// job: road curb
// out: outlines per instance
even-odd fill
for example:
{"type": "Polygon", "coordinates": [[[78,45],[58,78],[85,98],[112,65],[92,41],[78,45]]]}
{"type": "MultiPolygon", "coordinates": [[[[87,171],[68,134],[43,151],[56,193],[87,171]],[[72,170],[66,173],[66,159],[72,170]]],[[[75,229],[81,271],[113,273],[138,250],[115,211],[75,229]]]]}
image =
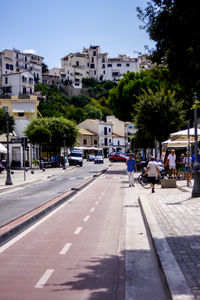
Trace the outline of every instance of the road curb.
{"type": "Polygon", "coordinates": [[[158,257],[160,265],[162,270],[171,295],[171,300],[193,300],[195,299],[190,289],[182,272],[179,267],[173,254],[169,247],[164,235],[159,226],[156,220],[148,203],[147,197],[139,194],[139,202],[148,227],[150,231],[154,247],[158,257]]]}

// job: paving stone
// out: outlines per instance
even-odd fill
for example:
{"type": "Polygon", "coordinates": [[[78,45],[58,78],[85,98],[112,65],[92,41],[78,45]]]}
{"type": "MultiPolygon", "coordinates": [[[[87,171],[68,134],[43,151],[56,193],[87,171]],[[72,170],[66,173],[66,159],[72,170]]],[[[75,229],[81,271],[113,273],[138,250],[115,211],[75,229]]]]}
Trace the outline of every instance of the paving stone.
{"type": "Polygon", "coordinates": [[[146,190],[138,184],[137,186],[139,193],[145,196],[156,220],[165,237],[168,244],[192,292],[195,299],[200,299],[200,223],[200,198],[192,198],[191,195],[192,190],[190,187],[185,193],[179,189],[162,189],[158,186],[156,186],[154,194],[150,194],[150,190],[146,190]]]}

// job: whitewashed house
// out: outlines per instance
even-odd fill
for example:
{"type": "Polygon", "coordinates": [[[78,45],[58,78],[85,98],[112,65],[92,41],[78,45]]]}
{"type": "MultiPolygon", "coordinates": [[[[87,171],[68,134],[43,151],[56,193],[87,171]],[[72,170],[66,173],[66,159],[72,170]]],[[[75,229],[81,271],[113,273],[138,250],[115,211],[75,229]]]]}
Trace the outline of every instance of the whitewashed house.
{"type": "Polygon", "coordinates": [[[5,94],[13,95],[32,94],[34,93],[34,78],[33,74],[29,71],[21,71],[19,72],[15,72],[2,75],[2,89],[5,94]]]}
{"type": "MultiPolygon", "coordinates": [[[[42,69],[43,57],[33,54],[20,52],[19,50],[13,49],[14,50],[4,49],[0,54],[0,88],[5,94],[8,89],[8,94],[17,95],[15,92],[17,84],[16,83],[16,77],[22,72],[28,72],[32,74],[33,81],[33,85],[37,84],[42,82],[42,69]],[[9,92],[9,87],[6,81],[5,76],[11,76],[10,74],[14,75],[12,79],[8,80],[15,85],[10,88],[13,92],[9,92]]],[[[33,92],[33,89],[29,81],[25,85],[25,81],[18,83],[22,85],[22,87],[18,88],[19,92],[23,94],[23,86],[30,94],[31,88],[33,92]]]]}
{"type": "Polygon", "coordinates": [[[82,128],[88,130],[89,130],[97,135],[98,140],[98,144],[100,148],[102,148],[104,156],[105,157],[107,157],[109,153],[111,153],[113,150],[113,132],[112,127],[113,127],[112,123],[108,122],[105,122],[101,120],[93,119],[88,119],[78,124],[78,128],[82,128]]]}

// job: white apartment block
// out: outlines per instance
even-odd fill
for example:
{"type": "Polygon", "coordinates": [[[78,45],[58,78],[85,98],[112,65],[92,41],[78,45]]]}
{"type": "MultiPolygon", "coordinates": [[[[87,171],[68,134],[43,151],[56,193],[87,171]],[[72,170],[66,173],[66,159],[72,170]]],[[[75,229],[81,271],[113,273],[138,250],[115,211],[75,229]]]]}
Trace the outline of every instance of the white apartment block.
{"type": "Polygon", "coordinates": [[[132,58],[128,56],[124,55],[120,55],[114,58],[109,58],[107,53],[100,53],[100,46],[90,46],[88,49],[84,48],[82,52],[75,53],[71,53],[62,58],[61,59],[61,66],[64,70],[66,74],[66,79],[72,81],[73,87],[78,88],[82,88],[82,78],[93,78],[100,81],[107,80],[118,82],[123,76],[125,74],[129,72],[139,72],[143,69],[153,67],[152,63],[148,60],[146,55],[139,56],[138,58],[132,58]]]}
{"type": "Polygon", "coordinates": [[[96,134],[98,139],[98,144],[100,148],[102,148],[104,156],[107,157],[109,153],[111,153],[113,150],[113,138],[112,140],[113,132],[112,127],[113,127],[112,123],[108,122],[105,122],[101,120],[93,119],[88,119],[78,124],[78,128],[83,129],[85,129],[96,134]]]}
{"type": "Polygon", "coordinates": [[[61,59],[61,68],[65,70],[66,75],[66,79],[72,81],[72,85],[76,88],[82,88],[82,78],[93,78],[100,81],[107,80],[118,82],[123,76],[123,74],[130,72],[140,72],[140,68],[137,58],[131,58],[125,55],[120,55],[115,58],[109,58],[107,53],[100,53],[100,46],[90,46],[88,49],[84,48],[82,52],[75,53],[71,53],[61,59]]]}
{"type": "MultiPolygon", "coordinates": [[[[42,81],[42,69],[43,57],[33,54],[20,52],[19,50],[14,49],[12,50],[6,49],[1,52],[0,53],[0,89],[4,83],[2,82],[3,78],[6,75],[14,73],[16,74],[22,71],[32,72],[31,73],[33,76],[34,84],[41,83],[42,81]]],[[[18,90],[23,90],[23,88],[19,87],[18,90]]]]}
{"type": "Polygon", "coordinates": [[[14,72],[3,75],[2,76],[2,80],[1,87],[3,91],[3,93],[10,95],[14,95],[33,94],[34,92],[34,78],[33,74],[29,71],[21,71],[19,72],[14,72]]]}

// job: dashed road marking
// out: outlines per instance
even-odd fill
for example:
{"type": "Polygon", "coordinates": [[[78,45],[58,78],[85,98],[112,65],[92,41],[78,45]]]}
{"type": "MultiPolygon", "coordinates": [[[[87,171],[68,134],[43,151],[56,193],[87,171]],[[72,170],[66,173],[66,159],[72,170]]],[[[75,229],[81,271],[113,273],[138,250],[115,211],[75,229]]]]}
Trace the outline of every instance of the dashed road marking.
{"type": "Polygon", "coordinates": [[[40,279],[35,286],[35,288],[43,288],[46,283],[49,279],[53,273],[54,271],[54,269],[47,269],[46,271],[40,279]]]}
{"type": "Polygon", "coordinates": [[[61,250],[59,254],[61,255],[65,255],[71,246],[73,244],[69,243],[66,243],[62,250],[61,250]]]}
{"type": "Polygon", "coordinates": [[[77,234],[75,235],[79,234],[82,229],[82,227],[77,227],[77,228],[74,232],[74,234],[77,234]]]}
{"type": "Polygon", "coordinates": [[[92,212],[96,209],[95,208],[96,207],[91,208],[90,212],[92,212]]]}
{"type": "Polygon", "coordinates": [[[89,220],[90,216],[86,216],[83,220],[85,222],[87,222],[89,220]]]}
{"type": "Polygon", "coordinates": [[[102,198],[102,196],[99,196],[98,199],[101,200],[102,198]]]}
{"type": "Polygon", "coordinates": [[[96,200],[95,205],[98,205],[100,203],[97,201],[96,200]]]}

